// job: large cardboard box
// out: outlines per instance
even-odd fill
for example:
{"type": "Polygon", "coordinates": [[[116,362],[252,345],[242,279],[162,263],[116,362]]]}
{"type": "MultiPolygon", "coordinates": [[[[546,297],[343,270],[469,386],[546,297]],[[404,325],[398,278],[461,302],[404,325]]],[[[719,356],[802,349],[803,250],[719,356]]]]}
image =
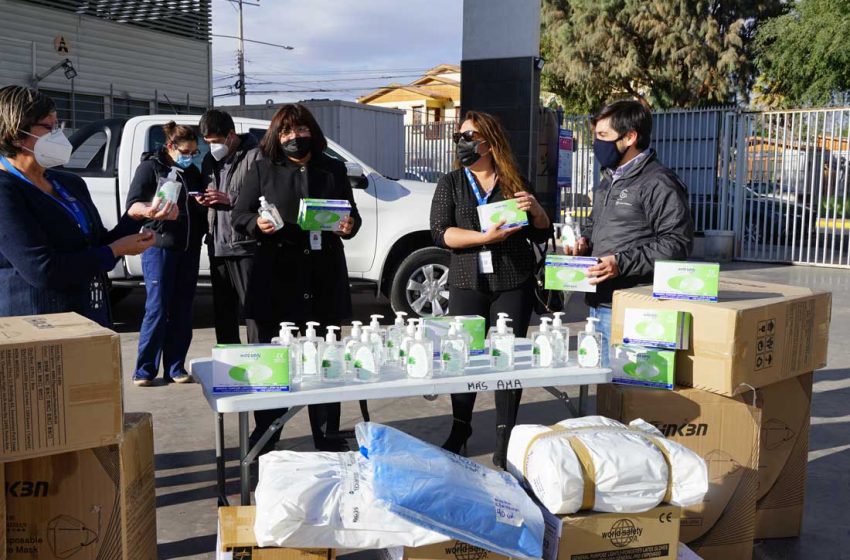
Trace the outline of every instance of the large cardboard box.
{"type": "Polygon", "coordinates": [[[381,550],[379,554],[379,560],[510,560],[510,557],[490,551],[486,549],[457,540],[449,540],[444,542],[416,547],[397,547],[381,550]]]}
{"type": "Polygon", "coordinates": [[[599,414],[627,423],[639,417],[655,425],[670,439],[690,448],[706,460],[709,473],[709,490],[703,504],[682,510],[681,541],[687,543],[698,554],[707,560],[750,560],[755,535],[756,503],[759,481],[759,431],[761,423],[761,410],[751,402],[745,402],[742,396],[730,398],[692,388],[678,388],[672,391],[660,391],[609,384],[598,386],[597,407],[599,414]]]}
{"type": "Polygon", "coordinates": [[[305,549],[270,547],[259,547],[256,542],[253,529],[256,512],[255,506],[234,506],[230,507],[220,507],[218,511],[218,525],[217,560],[330,560],[335,560],[335,549],[305,549]]]}
{"type": "Polygon", "coordinates": [[[4,469],[0,467],[0,489],[3,489],[0,492],[0,560],[6,560],[6,516],[5,493],[5,482],[4,469]]]}
{"type": "Polygon", "coordinates": [[[758,401],[762,409],[762,416],[759,465],[759,484],[756,511],[756,538],[779,538],[799,536],[802,527],[807,466],[813,374],[807,374],[789,380],[765,387],[758,391],[758,401]]]}
{"type": "Polygon", "coordinates": [[[150,414],[128,414],[125,418],[125,436],[122,443],[88,450],[59,454],[5,464],[7,516],[8,560],[43,560],[54,559],[93,560],[97,559],[152,560],[157,559],[156,536],[156,511],[152,419],[150,414]]]}
{"type": "Polygon", "coordinates": [[[120,342],[117,334],[77,314],[64,314],[0,318],[0,462],[102,446],[120,442],[122,428],[122,392],[120,342]]]}
{"type": "Polygon", "coordinates": [[[831,294],[800,287],[724,278],[720,282],[720,297],[717,303],[679,300],[655,300],[649,286],[614,292],[611,342],[615,344],[622,341],[625,308],[671,309],[691,313],[692,326],[689,350],[677,352],[676,373],[677,384],[706,390],[729,396],[747,391],[746,385],[758,388],[824,367],[826,360],[831,310],[831,294]]]}

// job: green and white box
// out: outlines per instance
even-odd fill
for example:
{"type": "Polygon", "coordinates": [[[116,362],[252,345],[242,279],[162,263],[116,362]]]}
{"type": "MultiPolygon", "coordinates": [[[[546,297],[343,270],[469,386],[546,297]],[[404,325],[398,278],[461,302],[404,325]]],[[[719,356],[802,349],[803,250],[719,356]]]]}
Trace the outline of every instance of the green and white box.
{"type": "Polygon", "coordinates": [[[673,390],[675,383],[675,351],[645,347],[640,345],[616,345],[611,348],[610,366],[613,372],[613,383],[637,386],[673,390]]]}
{"type": "Polygon", "coordinates": [[[596,285],[591,284],[586,270],[598,263],[597,257],[582,257],[548,254],[545,260],[545,289],[576,292],[596,292],[596,285]]]}
{"type": "Polygon", "coordinates": [[[528,216],[526,212],[518,209],[518,200],[506,200],[478,206],[478,213],[481,230],[483,232],[504,219],[506,223],[500,228],[503,229],[528,225],[528,216]]]}
{"type": "Polygon", "coordinates": [[[687,350],[689,346],[690,322],[690,313],[672,310],[632,308],[626,308],[624,313],[623,334],[623,343],[649,346],[675,350],[687,350]]]}
{"type": "Polygon", "coordinates": [[[337,231],[340,220],[350,215],[351,211],[351,206],[349,201],[345,200],[323,199],[306,198],[301,200],[297,220],[298,224],[302,230],[313,231],[337,231]]]}
{"type": "MultiPolygon", "coordinates": [[[[485,341],[486,337],[484,317],[475,315],[465,315],[460,317],[464,330],[469,336],[470,340],[469,351],[469,355],[481,355],[485,353],[485,341]]],[[[423,329],[428,337],[434,342],[435,356],[439,355],[440,346],[441,341],[448,333],[450,326],[458,317],[453,316],[423,318],[423,329]]]]}
{"type": "Polygon", "coordinates": [[[653,296],[662,299],[675,299],[696,300],[716,302],[718,298],[719,270],[720,265],[716,263],[684,262],[679,261],[656,261],[654,272],[653,296]]]}
{"type": "Polygon", "coordinates": [[[222,393],[286,392],[290,390],[289,349],[278,345],[218,345],[212,349],[213,365],[213,393],[222,393]]]}

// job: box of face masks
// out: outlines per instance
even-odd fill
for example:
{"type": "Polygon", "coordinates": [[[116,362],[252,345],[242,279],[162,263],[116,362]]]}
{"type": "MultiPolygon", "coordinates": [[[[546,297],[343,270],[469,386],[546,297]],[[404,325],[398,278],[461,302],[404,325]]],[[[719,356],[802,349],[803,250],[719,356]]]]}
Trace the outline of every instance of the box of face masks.
{"type": "Polygon", "coordinates": [[[351,209],[350,201],[344,200],[322,199],[306,198],[301,200],[297,219],[297,223],[302,230],[311,231],[337,231],[340,220],[350,215],[351,209]]]}
{"type": "Polygon", "coordinates": [[[273,392],[290,390],[289,349],[278,345],[220,345],[213,348],[213,393],[273,392]]]}
{"type": "Polygon", "coordinates": [[[591,284],[586,270],[598,263],[597,257],[580,257],[550,254],[545,257],[545,289],[550,290],[581,292],[596,292],[596,285],[591,284]]]}
{"type": "Polygon", "coordinates": [[[518,200],[506,200],[478,206],[478,213],[481,230],[483,232],[504,219],[506,223],[500,228],[503,229],[528,225],[528,217],[526,212],[518,209],[518,200]]]}
{"type": "Polygon", "coordinates": [[[612,346],[611,367],[613,371],[612,382],[622,384],[654,388],[673,389],[675,381],[675,352],[671,350],[665,350],[630,344],[612,346]]]}
{"type": "Polygon", "coordinates": [[[662,299],[677,299],[696,300],[716,302],[718,297],[719,273],[719,264],[715,263],[683,262],[675,261],[656,261],[654,272],[653,296],[662,299]]]}
{"type": "Polygon", "coordinates": [[[659,309],[627,308],[624,313],[623,336],[622,343],[627,344],[635,344],[677,350],[675,349],[688,350],[690,327],[690,314],[686,312],[659,309]]]}
{"type": "MultiPolygon", "coordinates": [[[[465,331],[470,337],[471,341],[469,351],[470,355],[481,355],[485,353],[485,320],[482,316],[472,315],[460,316],[465,331]]],[[[439,354],[441,340],[448,334],[451,324],[458,317],[452,316],[447,316],[443,317],[423,318],[423,329],[429,338],[434,342],[435,356],[439,354]]]]}

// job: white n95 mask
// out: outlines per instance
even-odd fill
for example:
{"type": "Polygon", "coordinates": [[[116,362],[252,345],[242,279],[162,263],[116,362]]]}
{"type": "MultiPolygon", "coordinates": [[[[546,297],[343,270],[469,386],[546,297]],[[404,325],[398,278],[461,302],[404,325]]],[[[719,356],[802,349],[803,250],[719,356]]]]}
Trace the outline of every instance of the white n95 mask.
{"type": "Polygon", "coordinates": [[[209,145],[210,149],[210,153],[216,161],[220,161],[226,157],[229,152],[229,148],[226,143],[212,143],[209,145]]]}
{"type": "MultiPolygon", "coordinates": [[[[33,153],[38,164],[45,168],[50,168],[67,164],[69,162],[73,149],[71,144],[60,128],[38,138],[31,152],[33,153]]],[[[35,137],[36,136],[26,131],[25,134],[35,137]]]]}

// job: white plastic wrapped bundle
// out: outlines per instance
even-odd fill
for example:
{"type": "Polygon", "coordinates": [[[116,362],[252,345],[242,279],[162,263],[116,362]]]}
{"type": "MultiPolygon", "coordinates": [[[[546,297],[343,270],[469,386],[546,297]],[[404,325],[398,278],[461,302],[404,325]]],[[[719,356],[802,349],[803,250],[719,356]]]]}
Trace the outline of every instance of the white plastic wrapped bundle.
{"type": "Polygon", "coordinates": [[[664,501],[680,506],[690,506],[701,502],[708,489],[707,468],[702,458],[683,446],[665,439],[659,430],[642,420],[634,420],[629,427],[600,415],[581,418],[565,420],[551,427],[536,425],[518,425],[513,430],[508,448],[508,470],[527,485],[548,510],[556,514],[569,514],[584,509],[606,512],[626,513],[647,511],[664,501]]]}
{"type": "Polygon", "coordinates": [[[415,525],[379,505],[373,491],[373,467],[357,452],[341,453],[276,451],[260,457],[259,480],[255,495],[257,509],[254,531],[259,546],[306,547],[360,549],[370,549],[403,546],[412,547],[446,541],[447,537],[433,531],[415,525]]]}

